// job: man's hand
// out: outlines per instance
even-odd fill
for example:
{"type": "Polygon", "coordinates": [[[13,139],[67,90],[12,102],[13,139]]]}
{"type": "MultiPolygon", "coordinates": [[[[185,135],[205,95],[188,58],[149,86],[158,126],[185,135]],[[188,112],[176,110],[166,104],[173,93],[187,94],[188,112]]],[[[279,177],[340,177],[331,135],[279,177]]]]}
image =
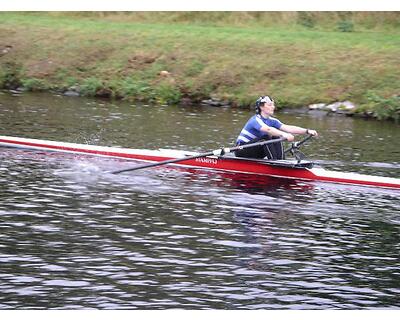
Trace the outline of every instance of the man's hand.
{"type": "Polygon", "coordinates": [[[288,139],[286,140],[290,142],[294,141],[294,136],[292,134],[285,132],[283,132],[281,136],[286,139],[288,139]]]}
{"type": "Polygon", "coordinates": [[[308,129],[307,129],[306,133],[312,135],[312,136],[317,137],[318,135],[317,131],[316,130],[308,129]]]}

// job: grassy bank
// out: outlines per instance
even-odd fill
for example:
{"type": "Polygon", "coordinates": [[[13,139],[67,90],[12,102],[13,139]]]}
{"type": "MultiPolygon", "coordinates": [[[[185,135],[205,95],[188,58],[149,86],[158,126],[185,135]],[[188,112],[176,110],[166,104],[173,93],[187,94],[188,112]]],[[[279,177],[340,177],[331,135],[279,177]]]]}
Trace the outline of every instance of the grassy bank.
{"type": "Polygon", "coordinates": [[[297,23],[269,25],[256,20],[244,25],[237,22],[228,26],[232,16],[220,27],[211,22],[199,22],[196,15],[181,21],[167,21],[168,15],[152,21],[148,14],[138,15],[109,15],[100,13],[95,15],[53,13],[49,14],[0,13],[0,86],[9,88],[22,86],[30,90],[76,90],[82,94],[138,100],[151,100],[160,103],[177,103],[181,101],[197,101],[211,97],[226,101],[235,106],[249,106],[257,96],[268,93],[277,98],[279,107],[296,107],[318,102],[328,102],[350,100],[360,106],[359,112],[369,112],[382,119],[387,118],[400,119],[399,89],[400,69],[400,30],[393,19],[387,24],[372,24],[373,28],[341,30],[327,18],[324,23],[308,26],[304,23],[297,23]]]}
{"type": "Polygon", "coordinates": [[[294,11],[272,12],[189,12],[182,11],[174,12],[154,12],[50,12],[49,15],[57,17],[62,16],[81,18],[99,19],[115,22],[148,23],[154,23],[155,21],[166,24],[178,24],[212,26],[227,27],[225,26],[244,27],[290,28],[297,30],[302,27],[315,30],[333,31],[351,25],[357,31],[389,31],[400,27],[400,12],[298,12],[294,11]]]}

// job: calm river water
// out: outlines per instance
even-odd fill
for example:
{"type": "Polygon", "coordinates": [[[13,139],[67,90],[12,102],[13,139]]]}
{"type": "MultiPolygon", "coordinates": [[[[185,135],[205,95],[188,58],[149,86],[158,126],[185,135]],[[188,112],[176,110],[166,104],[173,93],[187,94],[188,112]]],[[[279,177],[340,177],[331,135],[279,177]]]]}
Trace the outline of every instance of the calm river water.
{"type": "MultiPolygon", "coordinates": [[[[363,309],[400,309],[400,193],[395,191],[317,183],[293,182],[197,171],[180,170],[163,167],[111,176],[103,172],[112,169],[121,169],[134,164],[127,161],[12,149],[0,147],[0,309],[7,309],[363,309]]],[[[141,148],[172,148],[201,151],[232,145],[243,124],[253,114],[249,111],[199,106],[190,107],[138,106],[120,102],[109,102],[44,94],[17,94],[1,93],[0,98],[0,134],[60,141],[141,148]]],[[[286,122],[317,129],[321,135],[302,149],[325,168],[400,177],[400,126],[387,122],[366,121],[359,119],[280,112],[277,117],[286,122]]]]}

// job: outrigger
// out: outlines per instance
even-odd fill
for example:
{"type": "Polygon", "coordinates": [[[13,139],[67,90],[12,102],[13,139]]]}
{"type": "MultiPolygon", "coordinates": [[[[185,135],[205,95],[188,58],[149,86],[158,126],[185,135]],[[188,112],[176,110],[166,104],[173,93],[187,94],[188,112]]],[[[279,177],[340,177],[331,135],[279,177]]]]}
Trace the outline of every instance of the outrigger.
{"type": "Polygon", "coordinates": [[[171,165],[220,171],[267,176],[289,179],[335,183],[396,189],[400,189],[400,179],[396,178],[326,170],[322,168],[315,168],[313,162],[305,160],[298,148],[312,136],[308,136],[300,142],[294,142],[286,152],[295,156],[293,160],[275,160],[240,158],[234,156],[233,152],[241,148],[246,148],[251,146],[271,143],[284,140],[283,138],[279,139],[258,142],[251,144],[227,148],[222,148],[204,153],[200,153],[167,149],[154,150],[99,146],[61,142],[5,136],[0,136],[0,146],[32,149],[37,150],[63,152],[143,161],[148,163],[130,168],[109,172],[115,174],[163,165],[171,165]]]}

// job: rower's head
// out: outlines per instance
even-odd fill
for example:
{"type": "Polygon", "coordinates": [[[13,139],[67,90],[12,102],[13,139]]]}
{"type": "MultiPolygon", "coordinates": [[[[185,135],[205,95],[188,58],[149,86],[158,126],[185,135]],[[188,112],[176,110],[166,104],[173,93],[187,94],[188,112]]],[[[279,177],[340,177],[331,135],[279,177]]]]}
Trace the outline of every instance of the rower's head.
{"type": "Polygon", "coordinates": [[[273,114],[274,108],[274,100],[269,96],[262,96],[258,98],[255,104],[256,113],[259,114],[263,111],[267,112],[269,114],[273,114]],[[269,108],[264,108],[264,107],[268,107],[269,108]]]}

